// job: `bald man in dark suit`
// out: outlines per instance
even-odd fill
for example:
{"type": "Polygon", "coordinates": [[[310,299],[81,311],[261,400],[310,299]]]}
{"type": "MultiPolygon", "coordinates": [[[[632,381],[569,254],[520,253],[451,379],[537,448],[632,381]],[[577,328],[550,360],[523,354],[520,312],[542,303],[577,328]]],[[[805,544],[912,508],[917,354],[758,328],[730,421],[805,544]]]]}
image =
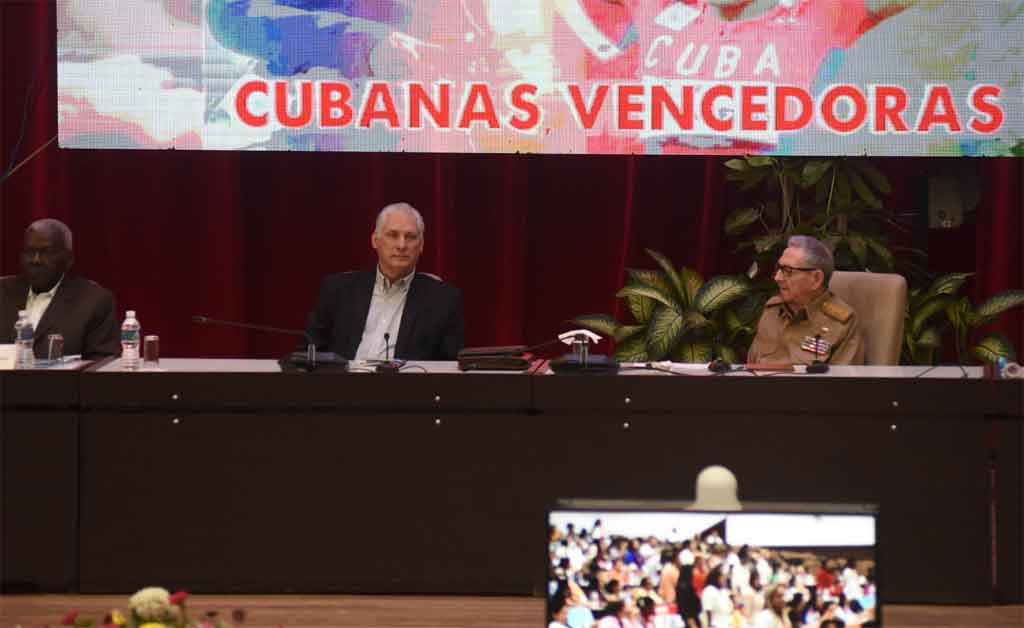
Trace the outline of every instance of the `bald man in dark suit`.
{"type": "Polygon", "coordinates": [[[119,332],[113,294],[92,281],[69,273],[73,260],[71,231],[58,220],[44,219],[32,223],[26,231],[22,260],[22,274],[15,276],[0,278],[0,343],[12,343],[19,310],[27,310],[35,328],[35,354],[43,359],[47,354],[47,335],[60,333],[64,338],[64,355],[80,355],[87,360],[120,354],[119,332]]]}

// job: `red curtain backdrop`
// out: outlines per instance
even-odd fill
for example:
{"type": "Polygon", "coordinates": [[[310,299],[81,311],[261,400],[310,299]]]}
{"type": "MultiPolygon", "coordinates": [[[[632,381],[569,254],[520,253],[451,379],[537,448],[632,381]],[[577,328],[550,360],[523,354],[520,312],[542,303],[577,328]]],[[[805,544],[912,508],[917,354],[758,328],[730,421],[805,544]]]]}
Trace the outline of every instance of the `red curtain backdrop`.
{"type": "MultiPolygon", "coordinates": [[[[165,356],[274,356],[292,347],[292,339],[192,324],[192,314],[302,328],[324,273],[372,266],[375,259],[368,242],[376,210],[390,202],[404,199],[422,210],[427,224],[426,250],[419,268],[441,275],[464,291],[468,345],[530,343],[551,339],[575,314],[617,311],[614,296],[627,266],[651,266],[643,249],[655,248],[707,275],[741,270],[746,266],[720,234],[723,216],[736,200],[725,183],[720,159],[685,157],[243,153],[217,153],[60,150],[53,144],[0,186],[0,274],[16,273],[23,230],[34,218],[55,217],[66,221],[75,233],[76,271],[114,290],[120,309],[136,308],[146,333],[159,333],[165,356]]],[[[0,11],[3,161],[26,156],[56,134],[55,6],[53,0],[5,0],[0,11]]],[[[978,274],[970,289],[975,298],[1021,284],[1021,192],[1019,163],[1013,160],[980,161],[983,195],[977,211],[962,228],[928,233],[929,264],[936,270],[975,270],[978,274]]],[[[931,159],[880,160],[897,187],[889,205],[920,210],[920,174],[931,169],[931,159]]],[[[1017,313],[997,326],[1020,346],[1021,318],[1017,313]]]]}

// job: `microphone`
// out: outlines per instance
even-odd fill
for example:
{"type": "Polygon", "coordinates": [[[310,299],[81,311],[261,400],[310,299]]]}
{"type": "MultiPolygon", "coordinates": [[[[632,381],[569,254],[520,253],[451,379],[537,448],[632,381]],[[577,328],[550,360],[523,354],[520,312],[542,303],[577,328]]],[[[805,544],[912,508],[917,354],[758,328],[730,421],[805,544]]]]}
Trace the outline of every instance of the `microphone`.
{"type": "Polygon", "coordinates": [[[278,361],[282,368],[291,367],[292,369],[309,371],[321,367],[346,369],[348,361],[335,353],[318,351],[314,342],[306,331],[272,326],[216,319],[201,315],[193,315],[192,320],[195,324],[231,327],[301,337],[306,341],[307,346],[306,351],[296,351],[282,358],[278,361]]]}
{"type": "Polygon", "coordinates": [[[380,373],[393,374],[398,373],[403,363],[390,360],[390,334],[386,331],[383,335],[385,342],[385,362],[375,365],[375,372],[380,373]]]}
{"type": "Polygon", "coordinates": [[[191,318],[194,323],[232,327],[290,335],[302,337],[309,341],[309,337],[305,331],[301,330],[275,327],[271,326],[216,319],[200,315],[196,315],[191,318]]]}
{"type": "Polygon", "coordinates": [[[807,373],[818,374],[827,373],[829,370],[829,365],[825,362],[820,360],[821,351],[820,350],[821,334],[819,331],[814,338],[814,350],[815,358],[810,365],[807,366],[806,371],[807,373]]]}
{"type": "Polygon", "coordinates": [[[708,370],[717,374],[721,374],[731,372],[733,369],[732,365],[727,361],[721,357],[717,357],[710,362],[708,366],[708,370]]]}

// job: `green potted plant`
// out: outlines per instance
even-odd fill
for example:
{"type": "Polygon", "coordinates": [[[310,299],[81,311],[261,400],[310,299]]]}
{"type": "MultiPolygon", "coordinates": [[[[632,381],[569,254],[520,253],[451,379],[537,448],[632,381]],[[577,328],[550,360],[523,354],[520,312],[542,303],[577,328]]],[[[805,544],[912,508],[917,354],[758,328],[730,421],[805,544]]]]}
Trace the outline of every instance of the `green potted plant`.
{"type": "Polygon", "coordinates": [[[731,362],[741,362],[753,337],[764,301],[747,277],[731,275],[716,276],[706,281],[696,272],[686,267],[677,270],[664,255],[648,249],[647,253],[655,260],[661,270],[627,269],[628,282],[615,296],[625,300],[633,320],[629,323],[620,323],[610,314],[591,314],[575,317],[574,323],[613,338],[616,342],[614,357],[621,362],[643,362],[669,359],[679,362],[701,363],[719,357],[731,362]]]}

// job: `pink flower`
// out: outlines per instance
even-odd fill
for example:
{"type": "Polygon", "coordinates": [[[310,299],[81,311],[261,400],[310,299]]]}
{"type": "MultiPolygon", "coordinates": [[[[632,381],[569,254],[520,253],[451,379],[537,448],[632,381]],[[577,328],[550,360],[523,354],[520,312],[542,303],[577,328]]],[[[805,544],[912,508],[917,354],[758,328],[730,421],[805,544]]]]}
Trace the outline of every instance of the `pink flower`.
{"type": "Polygon", "coordinates": [[[76,619],[79,613],[78,611],[72,611],[63,618],[61,625],[69,626],[73,626],[76,619]]]}
{"type": "Polygon", "coordinates": [[[169,600],[172,605],[179,605],[188,597],[189,593],[184,590],[179,590],[170,596],[169,600]]]}

